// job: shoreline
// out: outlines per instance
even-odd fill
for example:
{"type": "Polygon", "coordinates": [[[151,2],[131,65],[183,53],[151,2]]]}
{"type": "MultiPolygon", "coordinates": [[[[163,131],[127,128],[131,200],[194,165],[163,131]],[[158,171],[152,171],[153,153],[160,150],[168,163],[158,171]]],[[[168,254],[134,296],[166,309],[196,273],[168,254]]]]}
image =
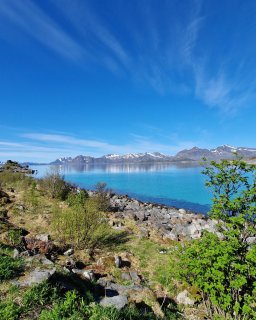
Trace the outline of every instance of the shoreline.
{"type": "MultiPolygon", "coordinates": [[[[172,240],[179,241],[183,239],[196,239],[201,237],[203,231],[207,230],[211,232],[216,232],[216,221],[209,218],[205,215],[181,208],[170,207],[165,205],[149,202],[144,202],[126,195],[122,195],[114,193],[110,193],[110,211],[113,216],[114,220],[112,221],[112,225],[118,228],[122,228],[122,220],[129,218],[135,221],[143,236],[145,235],[149,238],[151,234],[156,234],[164,240],[172,240]]],[[[85,189],[91,197],[96,191],[85,189]]]]}
{"type": "MultiPolygon", "coordinates": [[[[185,210],[187,213],[192,214],[201,215],[207,217],[207,213],[208,213],[210,209],[210,205],[204,205],[197,203],[189,202],[184,200],[180,200],[161,198],[156,198],[149,196],[145,196],[136,194],[131,192],[132,193],[126,193],[112,192],[111,190],[111,196],[116,196],[119,198],[126,198],[131,200],[136,201],[142,204],[148,204],[153,206],[154,207],[159,207],[168,209],[179,210],[185,210]],[[205,212],[186,208],[186,203],[187,204],[189,204],[200,207],[205,208],[205,212]],[[185,206],[178,206],[166,203],[169,201],[169,202],[184,203],[185,205],[185,206]],[[163,199],[163,202],[160,201],[163,199]],[[156,201],[153,200],[155,199],[156,201]]],[[[95,190],[93,189],[89,189],[78,186],[79,189],[87,191],[90,194],[95,194],[95,190]]]]}

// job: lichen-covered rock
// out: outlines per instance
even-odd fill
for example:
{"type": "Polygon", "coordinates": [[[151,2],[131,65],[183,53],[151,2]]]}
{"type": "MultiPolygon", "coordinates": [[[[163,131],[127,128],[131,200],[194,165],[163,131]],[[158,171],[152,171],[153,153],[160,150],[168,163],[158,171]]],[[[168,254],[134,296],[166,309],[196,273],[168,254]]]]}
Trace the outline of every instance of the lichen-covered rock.
{"type": "Polygon", "coordinates": [[[36,269],[29,273],[24,279],[16,281],[13,281],[12,283],[18,286],[23,287],[35,285],[39,284],[47,280],[55,274],[56,270],[56,268],[50,269],[42,269],[36,268],[36,269]]]}
{"type": "Polygon", "coordinates": [[[187,290],[185,290],[181,292],[177,295],[176,299],[179,304],[187,305],[191,305],[191,306],[195,304],[195,300],[192,298],[187,290]]]}
{"type": "Polygon", "coordinates": [[[123,309],[124,307],[128,305],[128,300],[127,296],[123,295],[116,295],[118,296],[109,297],[105,297],[100,301],[100,305],[104,307],[107,307],[112,306],[119,310],[123,309]]]}

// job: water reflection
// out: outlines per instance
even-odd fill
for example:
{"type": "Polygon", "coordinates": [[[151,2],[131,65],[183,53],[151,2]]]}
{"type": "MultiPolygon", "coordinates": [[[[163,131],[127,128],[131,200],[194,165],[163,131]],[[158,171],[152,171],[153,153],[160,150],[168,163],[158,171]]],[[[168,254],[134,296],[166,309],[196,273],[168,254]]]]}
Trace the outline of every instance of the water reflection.
{"type": "Polygon", "coordinates": [[[114,173],[125,173],[148,172],[153,172],[169,170],[173,169],[192,168],[200,167],[199,163],[193,162],[177,162],[175,163],[142,163],[134,164],[136,163],[130,164],[104,164],[100,165],[84,164],[78,164],[58,165],[59,169],[64,173],[68,173],[75,172],[79,173],[84,172],[97,172],[114,173]]]}
{"type": "Polygon", "coordinates": [[[144,201],[150,201],[154,202],[205,213],[209,210],[209,205],[211,202],[211,197],[208,191],[204,186],[205,181],[204,177],[201,173],[201,168],[198,163],[192,162],[179,162],[175,163],[157,163],[123,164],[110,164],[98,165],[84,164],[53,166],[32,166],[32,168],[38,170],[37,178],[42,177],[53,169],[59,169],[60,173],[64,175],[66,180],[79,186],[88,189],[93,189],[99,180],[107,183],[108,187],[118,194],[127,194],[144,201]]]}

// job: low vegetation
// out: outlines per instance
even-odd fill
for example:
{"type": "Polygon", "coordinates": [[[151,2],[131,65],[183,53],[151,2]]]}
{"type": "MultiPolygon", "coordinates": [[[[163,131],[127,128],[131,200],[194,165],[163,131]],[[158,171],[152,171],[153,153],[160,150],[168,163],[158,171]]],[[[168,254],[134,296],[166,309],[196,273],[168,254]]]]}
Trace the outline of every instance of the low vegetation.
{"type": "Polygon", "coordinates": [[[53,171],[46,174],[44,178],[40,180],[40,186],[43,191],[50,197],[53,199],[61,200],[65,200],[68,196],[72,189],[72,187],[69,183],[64,180],[64,176],[60,175],[59,171],[57,169],[53,169],[53,171]]]}
{"type": "Polygon", "coordinates": [[[81,198],[80,194],[72,197],[72,206],[69,200],[69,207],[63,208],[55,207],[53,218],[53,226],[56,233],[64,244],[68,244],[77,249],[88,249],[92,251],[101,246],[106,238],[113,233],[103,214],[99,211],[97,199],[93,198],[81,198]]]}
{"type": "Polygon", "coordinates": [[[255,241],[256,229],[255,225],[256,213],[256,201],[255,174],[256,170],[255,166],[246,164],[240,160],[224,161],[220,163],[213,162],[203,172],[208,176],[207,186],[211,188],[213,192],[213,203],[211,211],[209,215],[219,222],[218,228],[219,234],[214,234],[206,232],[201,239],[192,242],[186,249],[182,257],[182,276],[186,279],[188,283],[195,286],[199,289],[210,319],[256,319],[256,248],[255,241]]]}
{"type": "MultiPolygon", "coordinates": [[[[189,319],[248,320],[256,318],[256,247],[255,242],[256,194],[255,167],[238,159],[233,161],[211,162],[204,171],[208,178],[207,185],[213,192],[213,205],[209,215],[217,221],[218,233],[205,232],[201,238],[193,241],[162,241],[153,231],[150,237],[140,235],[138,222],[124,218],[122,230],[112,228],[110,222],[113,218],[110,212],[109,191],[104,183],[99,183],[92,195],[66,182],[58,172],[51,172],[44,179],[36,180],[26,174],[9,170],[0,172],[0,210],[1,214],[0,219],[0,319],[6,320],[25,319],[57,320],[64,319],[114,320],[147,319],[189,319]],[[119,255],[139,273],[139,283],[147,288],[143,293],[143,299],[132,303],[120,310],[110,307],[103,307],[96,303],[95,296],[96,280],[86,281],[64,268],[67,262],[75,264],[69,270],[81,262],[86,269],[91,268],[104,275],[110,281],[128,287],[133,282],[123,277],[123,273],[129,273],[130,269],[127,265],[122,269],[116,267],[113,258],[119,255]],[[52,279],[31,287],[18,287],[12,282],[36,266],[29,258],[13,257],[13,248],[24,252],[24,233],[27,229],[32,235],[44,233],[50,234],[61,253],[71,247],[76,253],[70,258],[49,252],[46,257],[54,260],[57,273],[52,279]],[[185,289],[195,302],[193,307],[175,304],[177,294],[185,289]],[[70,288],[62,287],[68,283],[70,288]],[[101,266],[100,260],[105,261],[101,266]]],[[[45,253],[48,247],[39,248],[45,242],[33,239],[34,250],[45,253]]]]}
{"type": "Polygon", "coordinates": [[[14,259],[3,250],[0,249],[0,282],[14,278],[17,275],[22,271],[23,263],[24,262],[20,259],[14,259]]]}

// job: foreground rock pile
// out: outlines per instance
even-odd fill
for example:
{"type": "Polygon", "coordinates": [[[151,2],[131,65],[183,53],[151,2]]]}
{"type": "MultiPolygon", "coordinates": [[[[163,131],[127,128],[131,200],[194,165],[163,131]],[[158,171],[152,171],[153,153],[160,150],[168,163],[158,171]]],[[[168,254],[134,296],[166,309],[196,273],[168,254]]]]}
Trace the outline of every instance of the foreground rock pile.
{"type": "MultiPolygon", "coordinates": [[[[164,239],[176,240],[189,239],[195,239],[200,237],[203,230],[214,232],[216,227],[217,222],[206,217],[200,214],[196,214],[182,209],[171,208],[166,206],[143,202],[127,197],[129,196],[112,195],[110,201],[112,210],[116,219],[120,219],[120,224],[122,223],[121,220],[128,217],[136,221],[141,228],[141,233],[145,236],[149,235],[151,229],[153,230],[164,239]]],[[[118,222],[114,222],[118,225],[118,222]]]]}

